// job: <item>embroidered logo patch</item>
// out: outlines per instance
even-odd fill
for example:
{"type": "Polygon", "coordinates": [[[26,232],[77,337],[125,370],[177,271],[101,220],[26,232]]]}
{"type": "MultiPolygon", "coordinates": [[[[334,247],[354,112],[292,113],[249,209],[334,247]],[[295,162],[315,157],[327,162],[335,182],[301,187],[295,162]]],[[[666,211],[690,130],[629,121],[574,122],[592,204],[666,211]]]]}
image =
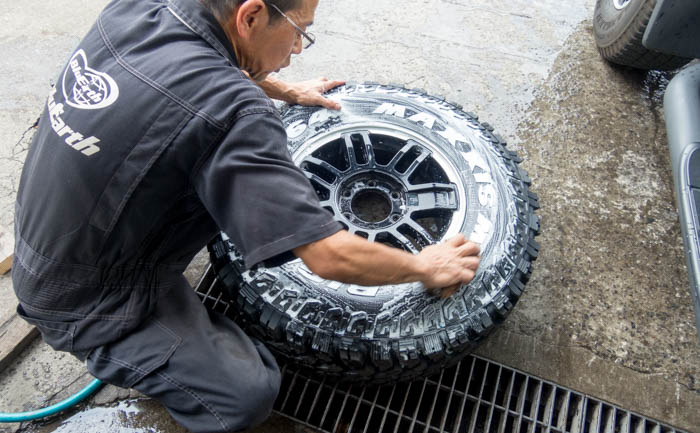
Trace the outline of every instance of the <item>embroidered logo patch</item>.
{"type": "Polygon", "coordinates": [[[89,67],[85,52],[81,49],[73,55],[63,76],[62,87],[64,96],[67,104],[75,108],[93,110],[107,107],[114,103],[118,98],[119,94],[119,89],[117,84],[113,78],[107,74],[94,70],[89,67]]]}

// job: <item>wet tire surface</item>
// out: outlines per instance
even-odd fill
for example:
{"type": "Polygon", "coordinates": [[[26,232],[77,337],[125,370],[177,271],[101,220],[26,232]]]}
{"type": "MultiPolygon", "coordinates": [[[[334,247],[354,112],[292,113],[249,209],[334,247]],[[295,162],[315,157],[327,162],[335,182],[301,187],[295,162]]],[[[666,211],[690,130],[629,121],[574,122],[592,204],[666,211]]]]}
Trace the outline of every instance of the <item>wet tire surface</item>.
{"type": "Polygon", "coordinates": [[[233,297],[234,315],[250,334],[262,340],[278,355],[333,380],[364,381],[380,383],[429,375],[467,355],[510,313],[523,291],[539,248],[534,238],[539,232],[539,218],[533,213],[538,207],[537,196],[529,190],[530,180],[518,164],[520,160],[491,128],[457,106],[415,90],[370,83],[342,86],[329,94],[344,106],[341,112],[297,106],[285,107],[282,112],[289,139],[289,150],[296,164],[305,172],[325,208],[351,233],[414,253],[427,246],[461,233],[482,246],[482,263],[473,281],[447,300],[428,294],[420,283],[369,287],[326,281],[311,273],[299,259],[277,268],[260,267],[245,271],[239,254],[224,233],[208,247],[218,277],[233,297]]]}

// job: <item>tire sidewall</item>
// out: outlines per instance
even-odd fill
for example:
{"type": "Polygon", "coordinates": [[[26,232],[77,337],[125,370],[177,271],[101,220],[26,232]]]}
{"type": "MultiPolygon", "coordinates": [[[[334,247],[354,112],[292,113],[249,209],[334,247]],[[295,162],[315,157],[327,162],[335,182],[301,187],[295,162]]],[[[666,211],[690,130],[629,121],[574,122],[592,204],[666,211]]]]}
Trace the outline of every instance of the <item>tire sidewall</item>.
{"type": "Polygon", "coordinates": [[[594,11],[594,18],[593,23],[595,39],[599,48],[607,48],[619,40],[619,39],[635,20],[640,11],[646,3],[654,3],[654,0],[631,0],[629,4],[624,8],[620,10],[616,8],[612,0],[597,0],[594,11]]]}

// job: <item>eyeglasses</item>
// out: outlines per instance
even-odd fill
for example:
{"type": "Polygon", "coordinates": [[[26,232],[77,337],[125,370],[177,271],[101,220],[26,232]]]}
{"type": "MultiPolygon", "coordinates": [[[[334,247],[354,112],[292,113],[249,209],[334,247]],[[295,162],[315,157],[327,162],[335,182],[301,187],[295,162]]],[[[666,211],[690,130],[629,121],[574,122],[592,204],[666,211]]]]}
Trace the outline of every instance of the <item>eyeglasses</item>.
{"type": "Polygon", "coordinates": [[[275,5],[271,3],[264,2],[273,8],[289,22],[299,33],[306,40],[306,44],[302,48],[307,49],[312,46],[315,42],[316,37],[312,34],[304,31],[275,5]]]}

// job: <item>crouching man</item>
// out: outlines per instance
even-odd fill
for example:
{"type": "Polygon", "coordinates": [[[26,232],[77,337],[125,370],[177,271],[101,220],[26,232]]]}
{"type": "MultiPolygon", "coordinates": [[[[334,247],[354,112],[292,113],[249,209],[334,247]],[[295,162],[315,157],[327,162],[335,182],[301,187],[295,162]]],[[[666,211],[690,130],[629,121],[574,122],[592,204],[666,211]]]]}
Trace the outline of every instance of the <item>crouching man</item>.
{"type": "Polygon", "coordinates": [[[221,229],[227,233],[243,253],[246,264],[281,263],[297,256],[322,278],[367,285],[420,281],[428,288],[441,288],[471,281],[479,263],[478,247],[460,236],[415,255],[366,241],[343,230],[320,205],[310,184],[290,160],[283,123],[269,97],[302,104],[341,108],[321,94],[343,82],[322,79],[290,85],[267,76],[289,65],[290,57],[315,41],[306,29],[312,24],[318,0],[114,0],[107,6],[76,50],[49,96],[24,167],[16,205],[16,244],[13,283],[20,302],[17,313],[39,328],[47,344],[85,360],[90,373],[105,382],[139,391],[161,402],[178,422],[193,432],[236,431],[261,422],[269,415],[281,381],[276,361],[261,343],[245,335],[231,320],[205,310],[182,274],[192,257],[221,229]]]}

